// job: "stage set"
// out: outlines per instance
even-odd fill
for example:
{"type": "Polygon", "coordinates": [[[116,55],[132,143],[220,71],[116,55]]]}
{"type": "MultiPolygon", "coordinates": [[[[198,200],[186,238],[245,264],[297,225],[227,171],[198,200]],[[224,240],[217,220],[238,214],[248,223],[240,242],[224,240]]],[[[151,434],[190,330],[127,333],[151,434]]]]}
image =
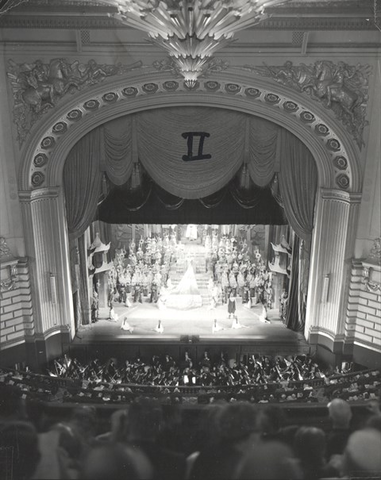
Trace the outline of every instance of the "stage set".
{"type": "Polygon", "coordinates": [[[172,346],[188,344],[197,344],[202,348],[214,345],[230,345],[238,351],[271,351],[285,354],[296,353],[310,353],[310,349],[302,334],[286,328],[284,316],[287,279],[286,269],[280,270],[279,258],[277,257],[278,272],[274,272],[274,251],[269,255],[266,247],[268,226],[221,226],[173,225],[169,226],[129,225],[116,225],[111,227],[111,242],[106,246],[98,236],[90,249],[90,265],[94,264],[93,257],[98,254],[98,266],[89,270],[93,287],[92,310],[92,323],[78,326],[72,349],[93,345],[125,346],[160,345],[172,346]]]}

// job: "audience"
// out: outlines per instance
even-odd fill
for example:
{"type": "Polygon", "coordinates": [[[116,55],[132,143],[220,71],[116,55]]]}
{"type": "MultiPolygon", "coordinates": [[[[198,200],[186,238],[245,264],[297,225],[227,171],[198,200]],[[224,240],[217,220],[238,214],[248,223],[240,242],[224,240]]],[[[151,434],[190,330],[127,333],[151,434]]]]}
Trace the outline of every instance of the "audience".
{"type": "Polygon", "coordinates": [[[110,382],[71,378],[71,374],[90,367],[66,356],[62,361],[66,367],[66,378],[60,378],[10,370],[0,371],[0,478],[29,479],[119,479],[130,480],[277,479],[315,480],[322,478],[379,478],[381,474],[381,418],[379,398],[380,371],[325,374],[308,356],[276,357],[253,355],[244,362],[230,362],[223,354],[214,359],[206,353],[198,363],[189,356],[177,362],[167,354],[162,359],[155,354],[149,363],[137,358],[132,362],[113,358],[104,363],[97,360],[91,361],[91,367],[99,376],[106,375],[110,382]],[[315,390],[314,382],[332,399],[327,404],[326,417],[322,425],[318,416],[305,417],[305,424],[293,425],[288,418],[286,404],[272,404],[272,400],[308,402],[315,390]],[[354,383],[360,388],[374,389],[362,405],[361,421],[351,402],[337,396],[354,383]],[[107,395],[116,402],[120,391],[132,397],[110,415],[92,404],[92,394],[104,401],[107,395]],[[199,406],[198,426],[190,412],[192,408],[188,391],[204,406],[199,406]],[[53,397],[55,402],[69,399],[74,405],[59,406],[44,403],[42,409],[40,400],[53,397]],[[279,380],[279,371],[283,377],[294,370],[300,372],[303,381],[279,380]],[[173,383],[177,374],[197,379],[189,385],[173,383]],[[140,378],[141,384],[123,384],[119,378],[140,378]],[[157,378],[152,386],[144,384],[153,372],[157,378]],[[224,387],[220,384],[229,375],[233,381],[224,387]],[[191,404],[188,410],[178,406],[176,401],[191,404]],[[172,405],[162,404],[166,397],[171,398],[172,405]],[[76,405],[75,399],[85,401],[84,405],[76,405]],[[318,369],[326,377],[315,377],[318,369]],[[61,389],[61,400],[56,400],[61,389]],[[300,391],[308,396],[299,397],[300,391]],[[245,384],[246,378],[253,382],[245,384]]]}

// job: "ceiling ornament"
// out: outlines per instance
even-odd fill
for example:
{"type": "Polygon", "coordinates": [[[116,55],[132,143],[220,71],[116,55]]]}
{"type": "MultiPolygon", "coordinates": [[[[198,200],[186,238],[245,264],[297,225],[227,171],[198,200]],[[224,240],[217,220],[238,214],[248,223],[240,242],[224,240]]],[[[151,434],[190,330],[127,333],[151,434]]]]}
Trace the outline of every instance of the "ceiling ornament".
{"type": "Polygon", "coordinates": [[[254,66],[244,65],[243,69],[265,77],[269,77],[281,84],[299,92],[308,94],[312,99],[320,102],[324,107],[333,111],[336,117],[346,128],[355,140],[360,149],[364,146],[363,135],[363,130],[368,123],[366,119],[366,110],[368,98],[368,85],[369,77],[372,71],[372,67],[368,65],[360,65],[352,66],[342,61],[335,63],[325,60],[320,60],[310,65],[303,64],[295,65],[290,61],[286,61],[283,66],[254,66]]]}
{"type": "Polygon", "coordinates": [[[266,8],[286,3],[291,0],[148,0],[105,0],[106,3],[117,8],[117,12],[109,15],[119,20],[123,24],[148,33],[149,41],[166,50],[177,66],[188,88],[194,87],[199,77],[204,74],[205,69],[213,54],[233,41],[235,33],[258,24],[267,18],[266,8]]]}
{"type": "Polygon", "coordinates": [[[99,64],[91,59],[85,64],[78,61],[71,62],[61,58],[56,58],[46,64],[39,60],[29,63],[17,64],[9,59],[7,76],[11,84],[14,105],[13,109],[14,119],[17,129],[17,139],[21,147],[34,123],[59,102],[67,94],[72,94],[85,88],[99,83],[111,76],[120,75],[135,69],[141,68],[142,62],[138,61],[130,65],[117,64],[113,65],[99,64]]]}

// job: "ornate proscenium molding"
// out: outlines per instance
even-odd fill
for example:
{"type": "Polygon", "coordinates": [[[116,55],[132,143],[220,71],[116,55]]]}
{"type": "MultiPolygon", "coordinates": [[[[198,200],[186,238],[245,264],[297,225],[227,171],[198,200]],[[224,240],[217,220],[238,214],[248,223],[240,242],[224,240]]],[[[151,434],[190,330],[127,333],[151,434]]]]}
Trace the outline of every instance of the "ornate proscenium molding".
{"type": "Polygon", "coordinates": [[[17,138],[20,147],[34,123],[45,113],[55,106],[66,94],[75,92],[99,83],[108,77],[122,74],[135,69],[141,68],[142,62],[136,62],[130,65],[117,64],[113,65],[100,65],[92,59],[85,64],[75,61],[71,63],[62,58],[55,58],[45,65],[40,59],[30,63],[17,64],[9,59],[7,75],[11,84],[14,101],[13,113],[15,123],[17,127],[17,138]]]}
{"type": "MultiPolygon", "coordinates": [[[[161,72],[170,72],[173,76],[177,77],[181,77],[181,73],[179,68],[176,62],[170,57],[163,58],[165,59],[154,61],[152,65],[155,69],[161,72]]],[[[220,72],[227,69],[229,67],[229,63],[220,59],[213,57],[207,61],[203,69],[203,73],[198,77],[204,78],[211,74],[220,72]]]]}
{"type": "Polygon", "coordinates": [[[333,111],[336,117],[346,128],[353,137],[360,149],[364,145],[363,136],[363,130],[368,123],[365,118],[368,98],[368,80],[373,68],[368,65],[359,65],[353,66],[341,61],[336,64],[326,60],[320,60],[311,65],[301,64],[296,66],[290,61],[286,61],[283,66],[255,66],[243,65],[243,69],[265,77],[269,77],[281,84],[303,93],[307,93],[312,99],[321,102],[324,107],[333,111]]]}

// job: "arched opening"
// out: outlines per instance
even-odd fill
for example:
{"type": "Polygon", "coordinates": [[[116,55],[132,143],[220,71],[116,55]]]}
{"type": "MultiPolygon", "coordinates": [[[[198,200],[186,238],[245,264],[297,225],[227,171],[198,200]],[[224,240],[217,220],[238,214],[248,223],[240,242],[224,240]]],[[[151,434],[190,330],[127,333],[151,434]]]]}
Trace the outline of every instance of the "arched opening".
{"type": "Polygon", "coordinates": [[[199,91],[191,92],[181,89],[177,92],[167,90],[169,79],[162,77],[155,82],[157,89],[153,92],[147,90],[144,80],[130,79],[132,87],[126,87],[126,79],[94,89],[90,96],[83,94],[69,103],[41,126],[25,150],[20,197],[24,206],[25,220],[29,225],[33,218],[41,224],[43,216],[49,215],[50,224],[42,226],[49,249],[37,253],[41,248],[36,245],[32,227],[27,239],[30,256],[37,259],[34,266],[39,273],[56,275],[58,288],[62,294],[61,305],[51,306],[38,294],[37,304],[41,314],[41,323],[39,327],[42,332],[51,331],[59,327],[62,332],[70,317],[72,337],[74,330],[68,257],[69,251],[62,186],[62,175],[64,163],[69,151],[78,140],[95,128],[109,120],[121,117],[129,113],[171,106],[198,105],[227,109],[261,117],[287,129],[304,142],[316,161],[318,172],[318,190],[315,212],[315,227],[313,236],[310,275],[310,293],[307,306],[305,336],[309,339],[314,332],[324,335],[332,342],[336,341],[338,332],[342,331],[344,315],[340,308],[344,294],[341,287],[348,269],[343,260],[353,241],[353,233],[350,228],[357,211],[356,207],[360,197],[356,192],[361,181],[356,158],[356,150],[346,133],[330,120],[325,112],[307,99],[300,100],[295,94],[285,96],[281,87],[273,87],[270,92],[267,85],[259,79],[252,87],[252,79],[244,76],[234,78],[235,89],[226,87],[233,84],[229,75],[219,81],[219,93],[208,91],[207,82],[201,82],[199,91]],[[336,168],[335,158],[339,155],[345,159],[336,168]],[[51,324],[52,311],[54,311],[57,325],[51,324]],[[328,288],[328,297],[323,296],[324,288],[328,288]]]}

